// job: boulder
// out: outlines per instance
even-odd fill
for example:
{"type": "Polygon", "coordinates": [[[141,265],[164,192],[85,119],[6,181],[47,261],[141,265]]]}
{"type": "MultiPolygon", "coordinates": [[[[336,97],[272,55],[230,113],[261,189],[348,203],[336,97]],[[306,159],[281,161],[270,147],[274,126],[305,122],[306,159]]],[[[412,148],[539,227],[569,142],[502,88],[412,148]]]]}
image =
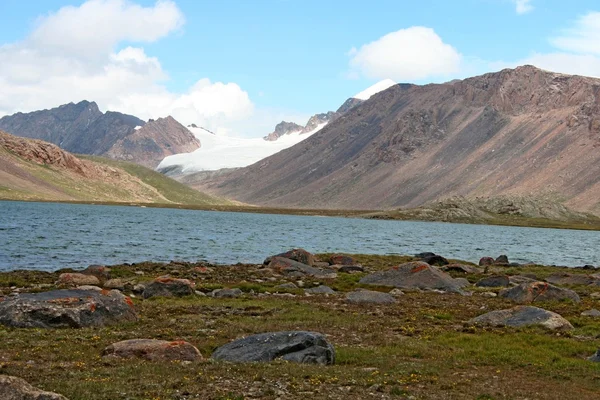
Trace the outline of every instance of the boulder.
{"type": "Polygon", "coordinates": [[[580,300],[579,296],[574,291],[567,289],[554,286],[546,282],[539,282],[528,282],[520,284],[512,288],[502,290],[499,294],[500,297],[503,297],[522,304],[555,300],[571,300],[578,303],[580,300]]]}
{"type": "Polygon", "coordinates": [[[306,265],[313,266],[315,261],[314,255],[307,251],[303,249],[299,248],[300,249],[293,249],[284,253],[279,254],[269,257],[265,259],[264,264],[267,265],[271,263],[272,259],[277,257],[282,258],[286,258],[306,265]]]}
{"type": "Polygon", "coordinates": [[[286,282],[288,283],[285,283],[275,286],[275,289],[282,290],[293,290],[298,289],[298,286],[295,284],[290,282],[286,282]]]}
{"type": "Polygon", "coordinates": [[[105,348],[102,353],[102,357],[127,358],[139,358],[154,361],[194,361],[201,360],[202,356],[197,348],[185,341],[170,341],[150,339],[135,339],[131,340],[127,340],[114,343],[105,348]]]}
{"type": "Polygon", "coordinates": [[[99,265],[90,265],[85,269],[80,272],[83,274],[96,276],[99,280],[103,281],[107,280],[111,278],[111,269],[105,266],[99,265]]]}
{"type": "Polygon", "coordinates": [[[142,295],[145,299],[157,296],[168,297],[181,297],[194,294],[194,283],[193,283],[187,279],[181,279],[166,277],[161,277],[156,279],[145,287],[142,295]]]}
{"type": "Polygon", "coordinates": [[[131,299],[116,291],[83,290],[75,289],[73,290],[58,290],[46,292],[21,294],[13,297],[7,298],[0,302],[0,324],[8,326],[24,328],[66,328],[99,327],[129,321],[136,321],[137,317],[131,299]]]}
{"type": "Polygon", "coordinates": [[[430,265],[440,266],[447,265],[449,264],[448,260],[443,257],[439,255],[431,255],[421,258],[420,261],[424,262],[430,265]]]}
{"type": "Polygon", "coordinates": [[[336,293],[333,289],[328,286],[324,285],[319,286],[307,289],[305,289],[305,293],[312,294],[334,294],[336,293]]]}
{"type": "Polygon", "coordinates": [[[346,302],[353,304],[390,304],[397,303],[397,300],[390,294],[376,291],[364,290],[360,290],[347,293],[345,298],[346,302]]]}
{"type": "Polygon", "coordinates": [[[427,257],[435,256],[436,254],[432,252],[422,252],[414,255],[415,258],[421,259],[427,257]]]}
{"type": "Polygon", "coordinates": [[[494,259],[491,257],[482,257],[479,261],[479,266],[489,266],[494,264],[494,259]]]}
{"type": "Polygon", "coordinates": [[[600,317],[600,311],[596,309],[591,309],[589,310],[583,311],[581,314],[581,316],[591,317],[596,318],[600,317]]]}
{"type": "Polygon", "coordinates": [[[499,255],[494,261],[494,265],[508,265],[509,263],[508,257],[505,255],[499,255]]]}
{"type": "Polygon", "coordinates": [[[545,280],[550,283],[557,285],[600,285],[600,279],[595,278],[593,275],[576,274],[562,273],[556,273],[547,277],[545,280]]]}
{"type": "Polygon", "coordinates": [[[4,375],[0,375],[0,399],[5,400],[69,400],[65,397],[56,393],[43,391],[34,387],[22,379],[12,376],[4,375]]]}
{"type": "Polygon", "coordinates": [[[532,306],[518,306],[510,309],[493,311],[471,319],[468,323],[473,325],[498,326],[523,327],[527,326],[538,325],[553,330],[570,330],[574,327],[563,317],[556,313],[532,306]]]}
{"type": "Polygon", "coordinates": [[[79,273],[63,273],[59,275],[58,282],[57,280],[56,284],[62,286],[70,286],[95,285],[100,285],[100,280],[96,276],[79,273]]]}
{"type": "Polygon", "coordinates": [[[126,285],[126,282],[121,279],[118,278],[114,279],[110,279],[106,281],[105,282],[103,286],[103,287],[107,289],[111,289],[124,290],[126,285]]]}
{"type": "Polygon", "coordinates": [[[471,285],[471,283],[465,278],[460,277],[458,278],[454,278],[455,283],[461,288],[463,288],[471,285]]]}
{"type": "Polygon", "coordinates": [[[536,282],[539,279],[530,276],[524,275],[511,275],[513,276],[509,276],[509,281],[511,285],[518,285],[524,283],[536,282]]]}
{"type": "Polygon", "coordinates": [[[333,345],[328,342],[324,335],[315,332],[297,331],[285,331],[259,334],[236,340],[218,348],[212,355],[213,359],[234,362],[268,362],[277,359],[300,363],[328,365],[335,364],[335,351],[333,345]]]}
{"type": "Polygon", "coordinates": [[[214,290],[211,292],[211,296],[217,298],[235,298],[240,297],[243,293],[241,289],[237,288],[229,289],[231,288],[224,288],[222,289],[218,289],[214,290]]]}
{"type": "Polygon", "coordinates": [[[463,294],[459,283],[454,280],[451,276],[428,264],[423,262],[410,262],[394,267],[389,270],[376,272],[363,277],[359,282],[362,284],[366,284],[382,286],[390,286],[405,289],[416,289],[433,290],[433,289],[463,294]]]}
{"type": "Polygon", "coordinates": [[[450,264],[439,267],[440,270],[447,272],[457,272],[471,274],[479,274],[483,272],[482,270],[478,268],[473,266],[455,263],[451,263],[453,264],[450,264]]]}
{"type": "Polygon", "coordinates": [[[309,276],[320,277],[326,277],[330,274],[306,264],[301,263],[287,258],[279,257],[273,257],[268,265],[269,268],[277,272],[288,276],[297,277],[309,276]]]}
{"type": "Polygon", "coordinates": [[[482,279],[478,281],[475,285],[478,287],[509,287],[510,283],[509,277],[505,275],[493,275],[495,276],[490,276],[482,279]]]}
{"type": "Polygon", "coordinates": [[[342,265],[338,270],[338,272],[343,273],[357,273],[364,272],[364,268],[360,266],[356,265],[342,265]]]}
{"type": "Polygon", "coordinates": [[[330,256],[328,261],[330,265],[349,265],[347,266],[355,265],[357,264],[356,260],[352,257],[347,255],[337,254],[333,254],[335,255],[330,256]]]}

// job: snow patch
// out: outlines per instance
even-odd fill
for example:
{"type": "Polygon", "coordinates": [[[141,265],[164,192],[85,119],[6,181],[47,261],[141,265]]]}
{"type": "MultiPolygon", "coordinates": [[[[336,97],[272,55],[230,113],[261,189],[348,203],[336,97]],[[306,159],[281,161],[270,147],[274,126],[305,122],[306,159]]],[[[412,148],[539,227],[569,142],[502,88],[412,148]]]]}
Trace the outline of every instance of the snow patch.
{"type": "Polygon", "coordinates": [[[142,128],[141,126],[137,126],[133,129],[137,131],[138,130],[142,128]]]}
{"type": "Polygon", "coordinates": [[[360,92],[352,97],[361,100],[367,100],[373,95],[385,90],[392,86],[396,85],[397,83],[389,78],[384,80],[380,81],[366,89],[360,92]]]}

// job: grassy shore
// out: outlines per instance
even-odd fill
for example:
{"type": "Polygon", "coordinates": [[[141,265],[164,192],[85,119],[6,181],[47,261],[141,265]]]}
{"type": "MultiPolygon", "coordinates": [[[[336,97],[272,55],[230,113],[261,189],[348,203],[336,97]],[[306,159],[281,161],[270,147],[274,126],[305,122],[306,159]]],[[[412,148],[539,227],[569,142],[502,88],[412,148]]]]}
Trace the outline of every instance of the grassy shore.
{"type": "MultiPolygon", "coordinates": [[[[121,399],[383,399],[408,398],[427,399],[597,399],[600,388],[600,365],[586,360],[600,345],[600,319],[580,316],[581,312],[598,306],[598,300],[589,295],[599,287],[573,287],[582,297],[581,303],[553,302],[540,305],[565,317],[576,327],[573,331],[559,333],[538,329],[474,328],[464,322],[485,312],[515,306],[506,299],[485,297],[482,289],[472,289],[472,296],[406,291],[397,304],[382,306],[352,305],[344,302],[344,293],[363,286],[357,282],[363,274],[340,274],[334,279],[303,278],[305,288],[326,283],[339,294],[306,296],[302,289],[293,289],[275,296],[275,286],[290,280],[269,273],[255,265],[216,266],[174,262],[167,264],[145,263],[112,267],[113,276],[141,283],[164,274],[193,280],[202,293],[223,287],[238,287],[246,293],[239,299],[221,299],[199,296],[180,298],[133,299],[140,316],[140,321],[99,329],[67,329],[55,330],[0,328],[0,373],[18,376],[39,387],[61,393],[72,400],[121,399]],[[232,364],[212,361],[208,358],[215,348],[236,338],[255,333],[281,330],[308,330],[325,333],[336,349],[337,365],[326,367],[278,362],[263,364],[232,364]],[[114,342],[134,338],[180,339],[189,341],[200,349],[206,360],[198,363],[157,363],[138,361],[107,361],[100,358],[101,349],[114,342]]],[[[53,288],[59,272],[14,271],[0,274],[0,289],[5,295],[14,291],[39,291],[53,288]]],[[[356,259],[369,271],[385,269],[413,259],[411,257],[356,255],[356,259]]],[[[493,267],[490,273],[530,274],[542,279],[552,273],[567,271],[556,267],[526,266],[522,267],[493,267]]],[[[473,283],[483,275],[461,275],[473,283]]],[[[580,269],[568,269],[569,273],[590,273],[580,269]]],[[[390,288],[375,288],[386,292],[390,288]]]]}

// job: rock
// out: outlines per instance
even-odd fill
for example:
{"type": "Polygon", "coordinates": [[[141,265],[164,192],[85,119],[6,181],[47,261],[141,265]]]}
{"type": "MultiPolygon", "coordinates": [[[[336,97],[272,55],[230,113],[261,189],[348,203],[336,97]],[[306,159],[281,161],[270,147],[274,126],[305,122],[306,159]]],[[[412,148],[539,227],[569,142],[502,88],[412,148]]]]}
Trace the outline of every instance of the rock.
{"type": "Polygon", "coordinates": [[[265,265],[269,265],[273,258],[286,258],[306,265],[313,266],[315,261],[314,255],[307,251],[303,249],[299,248],[300,249],[293,249],[284,253],[278,254],[267,258],[264,262],[265,265]]]}
{"type": "Polygon", "coordinates": [[[441,256],[437,255],[433,254],[435,255],[423,257],[420,261],[424,262],[430,265],[440,266],[447,265],[449,264],[448,260],[441,256]]]}
{"type": "Polygon", "coordinates": [[[308,265],[290,259],[279,257],[273,257],[267,267],[277,272],[289,276],[296,277],[309,276],[320,277],[324,277],[328,274],[321,270],[308,265]]]}
{"type": "Polygon", "coordinates": [[[471,319],[468,323],[475,325],[500,326],[521,327],[534,325],[538,325],[553,330],[570,330],[574,327],[563,317],[556,313],[532,306],[518,306],[510,309],[493,311],[471,319]]]}
{"type": "Polygon", "coordinates": [[[287,283],[286,283],[275,286],[275,289],[286,290],[293,290],[298,289],[298,286],[296,284],[289,282],[287,283]]]}
{"type": "Polygon", "coordinates": [[[383,286],[391,286],[403,289],[418,289],[431,290],[436,289],[451,292],[463,294],[459,283],[449,275],[426,263],[422,262],[409,262],[395,267],[386,271],[379,271],[364,277],[359,281],[362,284],[367,284],[383,286]]]}
{"type": "Polygon", "coordinates": [[[390,291],[389,294],[393,296],[400,296],[404,295],[404,292],[399,289],[395,288],[390,291]]]}
{"type": "Polygon", "coordinates": [[[338,270],[338,272],[343,273],[357,273],[364,272],[364,268],[360,266],[356,265],[342,265],[338,270]]]}
{"type": "Polygon", "coordinates": [[[349,256],[340,254],[335,254],[329,257],[329,264],[332,265],[345,265],[349,266],[358,264],[357,263],[356,261],[353,257],[349,256]]]}
{"type": "Polygon", "coordinates": [[[163,277],[161,277],[156,279],[145,287],[142,295],[145,299],[157,296],[170,297],[181,297],[194,294],[194,284],[190,281],[186,279],[182,279],[163,277]]]}
{"type": "Polygon", "coordinates": [[[503,297],[522,304],[554,300],[563,300],[568,299],[578,303],[580,300],[579,296],[574,291],[567,289],[554,286],[546,282],[537,282],[533,282],[523,283],[512,288],[502,290],[499,294],[500,297],[503,297]]]}
{"type": "Polygon", "coordinates": [[[100,280],[96,276],[92,275],[88,275],[80,273],[63,273],[59,275],[58,282],[57,280],[56,284],[62,286],[69,286],[94,285],[100,285],[100,280]]]}
{"type": "Polygon", "coordinates": [[[479,280],[474,286],[481,287],[509,287],[510,283],[509,277],[505,275],[496,275],[488,277],[479,280]]]}
{"type": "Polygon", "coordinates": [[[600,311],[596,309],[592,309],[584,311],[581,314],[581,316],[593,317],[598,318],[596,317],[600,317],[600,311]]]}
{"type": "Polygon", "coordinates": [[[509,263],[508,257],[505,255],[501,255],[495,259],[493,264],[496,265],[508,265],[509,263]]]}
{"type": "Polygon", "coordinates": [[[330,266],[329,262],[315,261],[312,266],[316,268],[322,269],[323,268],[329,268],[330,266]]]}
{"type": "Polygon", "coordinates": [[[479,274],[483,272],[482,270],[478,268],[473,266],[455,263],[451,264],[450,264],[439,267],[440,270],[447,272],[460,272],[470,274],[479,274]]]}
{"type": "Polygon", "coordinates": [[[217,289],[212,291],[211,294],[212,297],[221,298],[235,298],[240,297],[243,293],[241,289],[237,288],[230,289],[228,288],[224,288],[222,289],[217,289]]]}
{"type": "Polygon", "coordinates": [[[600,299],[600,292],[594,292],[590,294],[590,297],[594,299],[600,299]]]}
{"type": "Polygon", "coordinates": [[[131,299],[116,291],[81,290],[75,289],[73,290],[58,290],[46,292],[22,294],[0,301],[0,324],[22,328],[63,328],[100,327],[126,321],[136,321],[137,317],[131,299]]]}
{"type": "Polygon", "coordinates": [[[354,304],[390,304],[397,303],[397,300],[390,294],[376,291],[364,290],[360,290],[347,293],[345,298],[346,302],[354,304]]]}
{"type": "Polygon", "coordinates": [[[236,340],[218,348],[212,355],[212,359],[234,362],[268,362],[280,358],[287,361],[302,363],[330,365],[335,363],[335,351],[333,345],[328,342],[324,335],[315,332],[297,331],[285,331],[259,334],[236,340]]]}
{"type": "Polygon", "coordinates": [[[509,280],[510,284],[514,285],[518,285],[524,283],[526,283],[535,282],[539,280],[537,278],[533,278],[529,276],[523,275],[513,275],[509,277],[509,280]]]}
{"type": "Polygon", "coordinates": [[[494,259],[491,257],[482,257],[479,261],[479,266],[489,266],[494,264],[494,259]]]}
{"type": "Polygon", "coordinates": [[[335,294],[336,292],[332,289],[329,287],[325,285],[321,285],[316,287],[305,289],[305,293],[314,294],[335,294]]]}
{"type": "Polygon", "coordinates": [[[0,375],[0,399],[5,400],[68,400],[67,398],[59,394],[50,392],[43,391],[34,387],[22,379],[12,376],[4,375],[0,375]]]}
{"type": "Polygon", "coordinates": [[[575,274],[561,273],[553,274],[546,278],[547,282],[557,285],[600,285],[600,279],[595,278],[591,275],[575,274]]]}
{"type": "Polygon", "coordinates": [[[110,279],[105,282],[103,286],[103,287],[107,289],[111,289],[124,290],[125,288],[126,282],[121,279],[117,278],[115,279],[110,279]]]}
{"type": "Polygon", "coordinates": [[[598,350],[597,350],[595,354],[587,358],[589,361],[596,362],[600,362],[600,349],[598,350]]]}
{"type": "Polygon", "coordinates": [[[431,257],[436,255],[435,253],[431,252],[420,252],[422,253],[415,254],[414,257],[420,259],[422,259],[426,257],[431,257]]]}
{"type": "Polygon", "coordinates": [[[493,292],[483,292],[480,294],[484,297],[492,298],[497,297],[497,294],[493,292]]]}
{"type": "Polygon", "coordinates": [[[111,269],[105,266],[99,265],[90,265],[85,269],[81,271],[82,274],[91,275],[95,276],[101,281],[109,280],[111,277],[111,269]]]}
{"type": "Polygon", "coordinates": [[[129,358],[140,358],[152,361],[194,361],[201,360],[202,357],[198,349],[186,341],[170,341],[150,339],[135,339],[131,340],[127,340],[114,343],[105,348],[102,353],[102,357],[129,358]]]}

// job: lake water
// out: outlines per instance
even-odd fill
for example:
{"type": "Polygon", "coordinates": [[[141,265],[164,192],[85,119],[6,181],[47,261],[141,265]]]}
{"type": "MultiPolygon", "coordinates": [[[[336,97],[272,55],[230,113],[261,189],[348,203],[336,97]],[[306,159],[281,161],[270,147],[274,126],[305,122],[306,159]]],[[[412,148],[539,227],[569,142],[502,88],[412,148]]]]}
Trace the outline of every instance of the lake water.
{"type": "Polygon", "coordinates": [[[66,267],[82,268],[92,264],[114,264],[147,261],[204,260],[216,263],[261,263],[265,257],[296,247],[301,247],[313,252],[335,252],[385,254],[412,254],[424,251],[431,251],[447,257],[477,262],[481,257],[508,254],[510,261],[575,266],[600,264],[599,232],[423,222],[368,220],[343,218],[298,216],[112,206],[17,202],[0,201],[0,270],[25,269],[53,270],[66,267]]]}

